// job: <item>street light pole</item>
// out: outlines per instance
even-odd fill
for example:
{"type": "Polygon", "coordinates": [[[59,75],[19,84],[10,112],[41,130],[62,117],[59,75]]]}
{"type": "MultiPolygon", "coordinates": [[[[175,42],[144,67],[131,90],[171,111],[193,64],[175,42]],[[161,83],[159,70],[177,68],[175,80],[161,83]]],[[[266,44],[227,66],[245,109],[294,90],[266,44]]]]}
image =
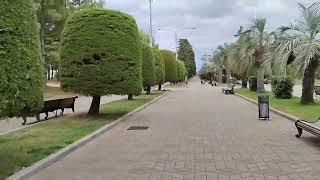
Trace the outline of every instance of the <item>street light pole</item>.
{"type": "Polygon", "coordinates": [[[152,15],[152,1],[154,0],[149,0],[149,4],[150,14],[150,44],[152,48],[153,46],[153,30],[152,15]]]}

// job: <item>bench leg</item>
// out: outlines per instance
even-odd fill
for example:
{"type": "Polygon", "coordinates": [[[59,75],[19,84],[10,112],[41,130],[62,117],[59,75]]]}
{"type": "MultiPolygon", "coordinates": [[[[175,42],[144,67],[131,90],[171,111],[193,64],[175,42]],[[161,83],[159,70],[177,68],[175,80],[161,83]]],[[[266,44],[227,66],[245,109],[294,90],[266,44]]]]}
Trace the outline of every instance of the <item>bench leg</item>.
{"type": "Polygon", "coordinates": [[[40,114],[36,115],[36,118],[39,123],[40,119],[40,114]]]}
{"type": "Polygon", "coordinates": [[[303,130],[301,128],[297,127],[298,133],[297,135],[296,133],[296,137],[299,138],[301,137],[303,130]]]}
{"type": "Polygon", "coordinates": [[[27,117],[22,117],[23,121],[22,125],[25,125],[27,121],[27,117]]]}
{"type": "Polygon", "coordinates": [[[45,112],[46,118],[45,116],[45,120],[47,120],[49,115],[48,112],[45,112]]]}
{"type": "Polygon", "coordinates": [[[64,111],[64,108],[61,109],[61,114],[59,115],[63,115],[64,111]]]}

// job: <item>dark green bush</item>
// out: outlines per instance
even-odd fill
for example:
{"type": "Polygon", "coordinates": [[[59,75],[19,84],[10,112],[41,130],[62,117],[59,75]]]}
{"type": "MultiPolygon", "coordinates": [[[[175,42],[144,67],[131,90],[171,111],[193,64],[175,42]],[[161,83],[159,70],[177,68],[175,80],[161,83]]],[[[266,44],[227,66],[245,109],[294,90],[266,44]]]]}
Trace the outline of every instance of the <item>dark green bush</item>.
{"type": "Polygon", "coordinates": [[[165,81],[168,82],[174,83],[178,81],[177,69],[176,64],[176,60],[175,56],[173,52],[168,50],[161,50],[161,53],[164,61],[165,67],[165,81]]]}
{"type": "Polygon", "coordinates": [[[254,91],[253,92],[257,91],[257,80],[256,76],[251,76],[251,78],[250,76],[248,80],[249,82],[249,87],[250,91],[254,91]]]}
{"type": "Polygon", "coordinates": [[[152,49],[148,44],[144,43],[142,43],[142,72],[143,82],[143,86],[147,88],[147,95],[148,93],[149,95],[151,86],[155,85],[155,79],[156,81],[155,72],[155,62],[153,54],[152,49]]]}
{"type": "Polygon", "coordinates": [[[273,78],[271,83],[272,87],[272,91],[276,98],[279,99],[288,99],[292,98],[292,94],[293,90],[294,82],[291,78],[287,77],[275,77],[273,78]]]}
{"type": "Polygon", "coordinates": [[[16,116],[31,115],[40,111],[43,105],[42,76],[42,69],[40,57],[39,33],[37,19],[35,15],[35,8],[32,0],[1,0],[0,9],[0,92],[0,118],[11,117],[16,116]]]}
{"type": "Polygon", "coordinates": [[[136,22],[134,18],[118,11],[95,8],[90,8],[77,11],[69,17],[65,25],[65,28],[62,34],[61,47],[61,63],[60,67],[61,81],[61,85],[64,90],[77,92],[85,95],[96,96],[114,94],[127,95],[137,95],[141,94],[142,86],[142,72],[141,49],[141,44],[136,22]]]}

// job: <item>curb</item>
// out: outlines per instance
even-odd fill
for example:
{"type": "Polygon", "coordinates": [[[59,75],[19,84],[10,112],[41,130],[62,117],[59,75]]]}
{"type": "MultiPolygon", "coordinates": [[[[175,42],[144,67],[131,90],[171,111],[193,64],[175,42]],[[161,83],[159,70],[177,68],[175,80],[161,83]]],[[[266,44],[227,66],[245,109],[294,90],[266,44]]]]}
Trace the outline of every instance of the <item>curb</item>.
{"type": "Polygon", "coordinates": [[[170,93],[172,91],[168,91],[163,94],[149,102],[140,107],[133,111],[119,118],[113,122],[108,124],[104,126],[92,133],[80,139],[58,151],[56,153],[52,154],[45,158],[26,168],[19,171],[7,178],[9,180],[17,180],[24,179],[30,177],[45,168],[60,160],[72,152],[88,143],[96,138],[114,127],[118,124],[134,114],[144,109],[170,93]]]}
{"type": "MultiPolygon", "coordinates": [[[[282,117],[283,117],[293,122],[297,122],[295,121],[299,120],[299,118],[295,116],[288,114],[277,109],[270,107],[270,111],[271,111],[276,114],[281,116],[282,117]]],[[[241,95],[237,93],[235,93],[235,95],[254,104],[258,105],[258,103],[256,101],[241,95]]]]}

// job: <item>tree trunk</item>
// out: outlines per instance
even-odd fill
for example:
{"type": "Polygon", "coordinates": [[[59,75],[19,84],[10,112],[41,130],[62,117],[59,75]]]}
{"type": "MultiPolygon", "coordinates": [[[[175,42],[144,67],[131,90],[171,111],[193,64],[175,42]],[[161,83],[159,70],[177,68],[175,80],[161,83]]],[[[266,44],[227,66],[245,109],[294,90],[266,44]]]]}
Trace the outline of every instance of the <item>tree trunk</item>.
{"type": "Polygon", "coordinates": [[[51,79],[50,66],[48,66],[47,71],[47,80],[50,80],[51,79]]]}
{"type": "Polygon", "coordinates": [[[99,114],[100,104],[101,96],[93,96],[92,102],[89,110],[88,115],[93,116],[95,116],[99,114]]]}
{"type": "Polygon", "coordinates": [[[128,95],[128,100],[133,100],[133,95],[131,94],[128,95]]]}
{"type": "Polygon", "coordinates": [[[247,84],[247,78],[244,74],[241,78],[242,82],[242,88],[247,88],[248,87],[247,84]]]}
{"type": "Polygon", "coordinates": [[[315,75],[318,65],[319,65],[317,60],[313,59],[312,59],[310,63],[304,73],[303,81],[302,86],[302,90],[301,103],[304,104],[312,103],[314,102],[313,93],[314,89],[315,75]]]}
{"type": "Polygon", "coordinates": [[[151,94],[151,87],[152,86],[148,85],[146,87],[146,94],[149,95],[151,94]]]}
{"type": "Polygon", "coordinates": [[[263,67],[260,66],[262,65],[258,65],[257,68],[257,93],[261,93],[265,92],[264,83],[264,71],[263,67]]]}
{"type": "Polygon", "coordinates": [[[221,76],[223,76],[223,72],[222,71],[224,70],[220,69],[219,71],[218,80],[221,84],[222,82],[223,77],[221,76]]]}
{"type": "Polygon", "coordinates": [[[54,68],[55,67],[51,66],[51,79],[54,79],[54,68]]]}
{"type": "Polygon", "coordinates": [[[60,78],[59,69],[56,70],[57,77],[57,81],[60,81],[60,78]]]}
{"type": "Polygon", "coordinates": [[[231,74],[230,70],[227,69],[226,72],[226,83],[229,84],[230,82],[230,74],[231,74]]]}
{"type": "Polygon", "coordinates": [[[161,87],[162,88],[160,83],[158,86],[158,91],[161,91],[161,87]]]}

